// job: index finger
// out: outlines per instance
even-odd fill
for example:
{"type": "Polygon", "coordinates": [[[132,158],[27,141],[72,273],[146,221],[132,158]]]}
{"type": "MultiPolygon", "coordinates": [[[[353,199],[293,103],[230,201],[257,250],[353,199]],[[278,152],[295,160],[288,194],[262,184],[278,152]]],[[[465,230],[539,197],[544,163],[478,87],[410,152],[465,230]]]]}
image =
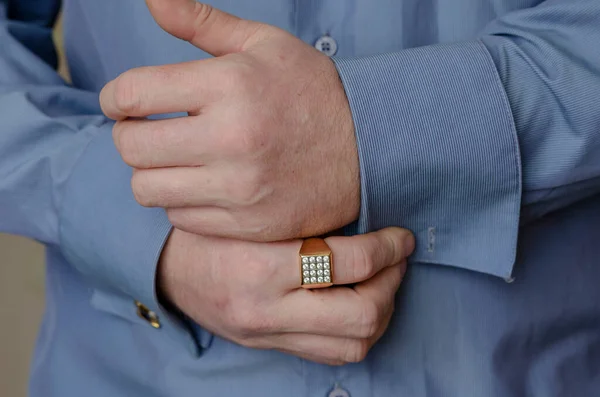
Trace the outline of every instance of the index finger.
{"type": "MultiPolygon", "coordinates": [[[[324,240],[332,251],[331,267],[333,275],[332,282],[336,285],[355,284],[371,278],[384,269],[402,263],[412,252],[415,245],[414,237],[410,231],[395,227],[389,227],[376,232],[348,237],[342,236],[329,237],[324,240]]],[[[299,250],[302,243],[299,239],[293,242],[272,245],[273,263],[281,264],[277,270],[277,275],[283,288],[293,290],[300,287],[305,272],[300,261],[299,250]]],[[[314,270],[308,269],[309,272],[315,271],[315,276],[319,276],[329,268],[325,268],[315,266],[314,270]]]]}
{"type": "Polygon", "coordinates": [[[100,94],[100,103],[102,110],[106,116],[114,120],[122,120],[129,117],[147,117],[152,115],[183,112],[190,113],[197,113],[205,103],[211,100],[215,94],[215,87],[208,84],[206,75],[210,75],[212,59],[200,61],[194,61],[169,65],[143,67],[129,70],[123,73],[105,85],[100,94]],[[202,62],[203,73],[198,71],[202,62]]]}

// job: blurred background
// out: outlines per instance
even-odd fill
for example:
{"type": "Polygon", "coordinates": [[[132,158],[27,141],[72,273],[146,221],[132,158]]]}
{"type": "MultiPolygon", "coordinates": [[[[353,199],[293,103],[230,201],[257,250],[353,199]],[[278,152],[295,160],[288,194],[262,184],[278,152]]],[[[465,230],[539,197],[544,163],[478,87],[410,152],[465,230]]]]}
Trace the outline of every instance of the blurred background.
{"type": "MultiPolygon", "coordinates": [[[[42,315],[44,306],[44,251],[41,245],[23,238],[0,234],[0,397],[25,397],[27,393],[27,388],[30,360],[42,315]]],[[[55,31],[55,40],[62,55],[62,49],[61,39],[62,30],[59,22],[55,31]]],[[[66,77],[67,75],[63,56],[61,60],[61,74],[66,77]]]]}

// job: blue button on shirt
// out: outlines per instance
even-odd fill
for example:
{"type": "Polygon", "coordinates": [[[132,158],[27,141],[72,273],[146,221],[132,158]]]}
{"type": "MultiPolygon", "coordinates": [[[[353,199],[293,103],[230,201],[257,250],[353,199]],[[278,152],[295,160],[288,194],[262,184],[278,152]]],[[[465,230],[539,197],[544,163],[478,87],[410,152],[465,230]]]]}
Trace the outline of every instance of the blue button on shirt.
{"type": "Polygon", "coordinates": [[[130,68],[207,58],[203,52],[166,34],[156,25],[142,1],[104,0],[64,0],[65,34],[72,85],[65,84],[55,71],[56,61],[50,30],[59,6],[59,0],[0,0],[0,231],[23,235],[43,242],[47,248],[47,306],[33,361],[30,391],[32,397],[107,396],[326,396],[339,384],[351,396],[470,397],[590,397],[600,395],[600,33],[600,3],[596,0],[410,0],[400,1],[378,0],[214,0],[209,3],[239,16],[279,26],[313,46],[322,36],[336,39],[335,62],[349,99],[356,128],[362,183],[360,219],[345,230],[352,235],[396,224],[414,230],[418,243],[388,331],[363,363],[331,368],[277,352],[253,350],[232,344],[165,310],[157,303],[154,287],[156,262],[171,228],[163,210],[139,207],[130,189],[131,171],[121,160],[111,140],[111,122],[101,115],[97,92],[108,81],[130,68]],[[136,300],[158,316],[161,326],[157,330],[136,314],[136,300]]]}

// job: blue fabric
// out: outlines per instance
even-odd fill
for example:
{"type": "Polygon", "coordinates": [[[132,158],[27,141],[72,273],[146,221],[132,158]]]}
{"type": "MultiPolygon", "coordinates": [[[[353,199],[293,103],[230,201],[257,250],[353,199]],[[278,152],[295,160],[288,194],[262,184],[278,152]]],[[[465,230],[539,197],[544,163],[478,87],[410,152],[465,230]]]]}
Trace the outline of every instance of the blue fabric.
{"type": "Polygon", "coordinates": [[[418,247],[397,300],[397,310],[389,330],[363,363],[330,368],[276,352],[247,349],[225,341],[165,311],[156,300],[154,282],[156,263],[171,228],[163,211],[142,208],[134,202],[129,183],[131,170],[122,163],[111,141],[111,123],[101,115],[97,95],[103,85],[123,71],[138,66],[180,62],[208,57],[190,45],[169,36],[155,24],[142,1],[65,1],[65,34],[72,84],[66,85],[55,72],[56,58],[49,31],[60,5],[58,0],[0,0],[0,231],[29,236],[47,245],[47,307],[32,365],[31,396],[324,396],[338,386],[353,396],[470,397],[520,397],[597,396],[600,389],[600,95],[600,3],[596,0],[459,0],[448,2],[429,0],[253,0],[212,0],[213,5],[239,16],[276,25],[312,44],[327,33],[339,44],[335,60],[349,98],[355,123],[361,161],[362,201],[360,220],[346,229],[350,234],[392,225],[406,226],[417,233],[418,247]],[[163,326],[156,330],[136,315],[135,299],[144,303],[160,316],[163,326]]]}
{"type": "Polygon", "coordinates": [[[510,278],[515,258],[521,199],[521,164],[515,128],[506,96],[487,50],[479,41],[417,48],[401,52],[358,59],[344,59],[337,62],[353,110],[361,162],[362,190],[361,214],[357,227],[362,232],[396,224],[409,227],[416,235],[417,247],[413,259],[419,262],[455,266],[510,278]]]}

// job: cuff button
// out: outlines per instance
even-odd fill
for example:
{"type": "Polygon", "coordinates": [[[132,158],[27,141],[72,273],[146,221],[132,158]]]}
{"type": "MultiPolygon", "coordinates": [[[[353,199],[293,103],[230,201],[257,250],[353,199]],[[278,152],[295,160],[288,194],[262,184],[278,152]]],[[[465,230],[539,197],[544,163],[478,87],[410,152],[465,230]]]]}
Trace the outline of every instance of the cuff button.
{"type": "Polygon", "coordinates": [[[135,300],[135,304],[137,308],[137,315],[144,320],[150,324],[153,328],[157,329],[161,328],[161,324],[158,315],[152,311],[147,307],[141,303],[135,300]]]}
{"type": "Polygon", "coordinates": [[[350,394],[344,389],[338,386],[339,387],[337,387],[329,393],[328,397],[350,397],[350,394]]]}

